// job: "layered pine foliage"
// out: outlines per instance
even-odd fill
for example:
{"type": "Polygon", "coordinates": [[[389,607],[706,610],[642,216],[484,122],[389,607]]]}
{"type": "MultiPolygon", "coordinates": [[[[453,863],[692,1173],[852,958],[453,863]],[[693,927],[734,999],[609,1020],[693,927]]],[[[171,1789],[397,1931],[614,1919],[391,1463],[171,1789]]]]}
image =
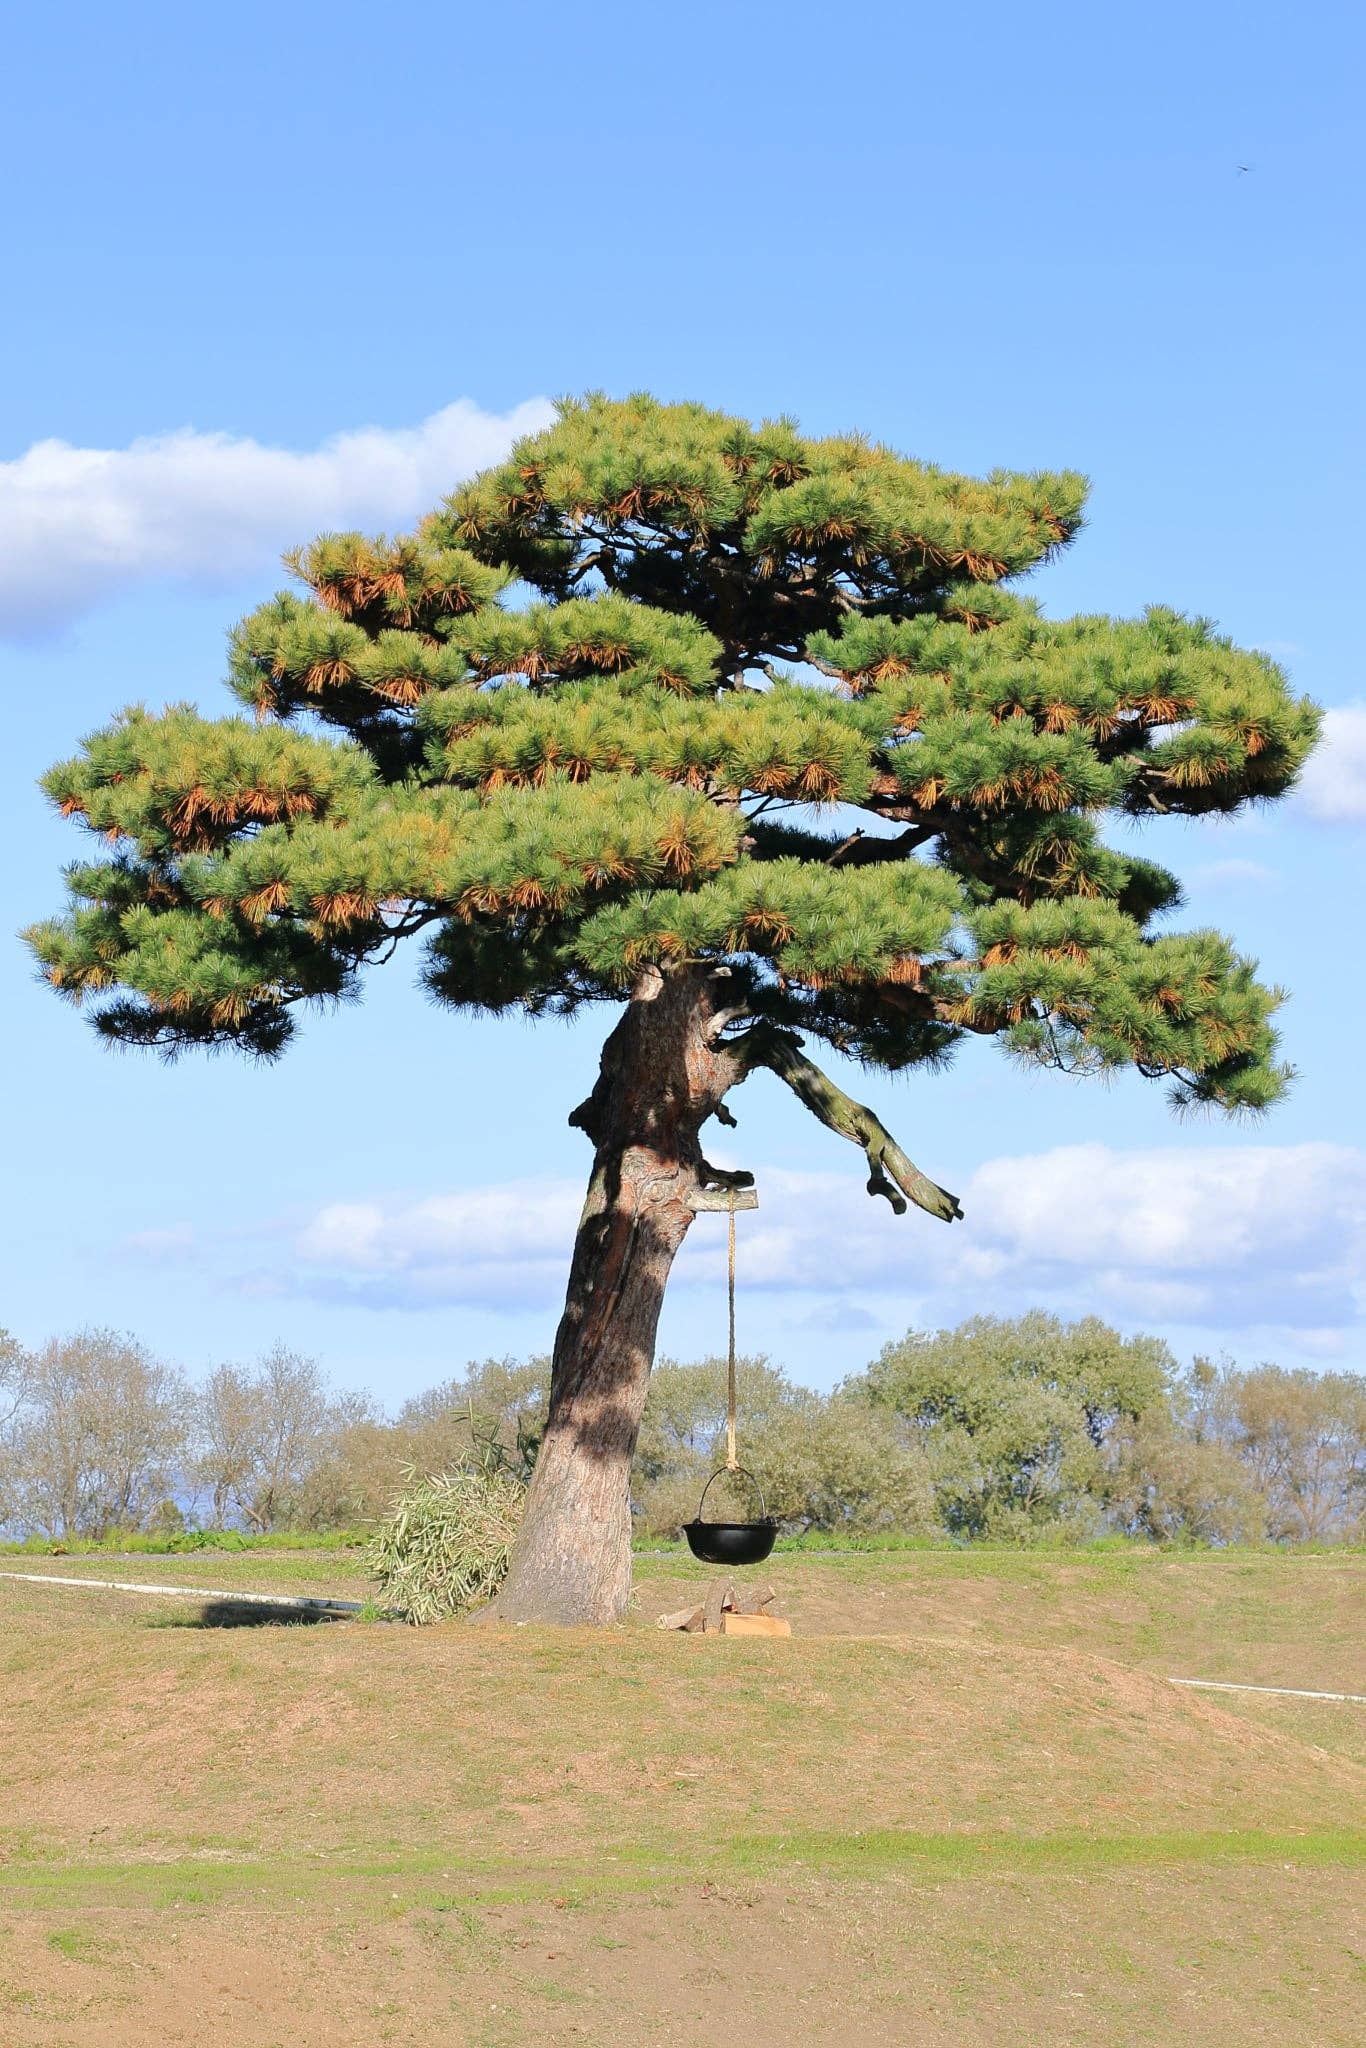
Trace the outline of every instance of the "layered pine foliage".
{"type": "Polygon", "coordinates": [[[163,1046],[231,1042],[271,1055],[287,1042],[293,1005],[347,995],[367,965],[422,932],[429,989],[455,1006],[557,1010],[622,997],[645,962],[725,960],[747,1011],[891,1068],[944,1057],[965,1032],[986,1033],[1047,1064],[1137,1067],[1192,1099],[1258,1108],[1282,1086],[1270,1021],[1276,999],[1225,937],[1157,922],[1180,902],[1173,876],[1104,842],[1103,819],[1227,812],[1286,791],[1315,738],[1317,716],[1264,654],[1237,649],[1205,622],[1155,608],[1138,620],[1050,619],[1014,585],[1072,539],[1081,524],[1084,483],[1075,473],[956,476],[854,437],[809,440],[786,420],[757,426],[695,406],[588,398],[454,495],[407,538],[326,535],[288,559],[299,584],[246,618],[232,636],[229,680],[242,714],[208,721],[187,707],[127,711],[45,779],[52,800],[109,844],[109,854],[71,868],[68,913],[28,934],[45,976],[113,1038],[163,1046]]]}

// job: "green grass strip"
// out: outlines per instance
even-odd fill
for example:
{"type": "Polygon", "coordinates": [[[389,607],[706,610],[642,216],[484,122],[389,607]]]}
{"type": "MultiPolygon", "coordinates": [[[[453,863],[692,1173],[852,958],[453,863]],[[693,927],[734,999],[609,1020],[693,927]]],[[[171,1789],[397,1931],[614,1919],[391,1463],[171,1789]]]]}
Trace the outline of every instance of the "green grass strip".
{"type": "Polygon", "coordinates": [[[462,1858],[452,1852],[368,1849],[280,1859],[189,1854],[179,1859],[67,1863],[39,1859],[11,1861],[0,1873],[0,1901],[12,1908],[157,1908],[248,1899],[276,1905],[307,1904],[321,1896],[403,1886],[399,1910],[423,1907],[434,1879],[457,1889],[465,1903],[587,1902],[590,1898],[666,1890],[711,1879],[803,1876],[839,1880],[869,1879],[901,1873],[935,1879],[985,1878],[1016,1873],[1102,1873],[1135,1869],[1185,1869],[1278,1864],[1302,1868],[1366,1869],[1366,1828],[1306,1830],[1166,1831],[1108,1836],[1074,1830],[1038,1836],[952,1833],[797,1831],[685,1844],[645,1841],[606,1846],[587,1859],[462,1858]]]}

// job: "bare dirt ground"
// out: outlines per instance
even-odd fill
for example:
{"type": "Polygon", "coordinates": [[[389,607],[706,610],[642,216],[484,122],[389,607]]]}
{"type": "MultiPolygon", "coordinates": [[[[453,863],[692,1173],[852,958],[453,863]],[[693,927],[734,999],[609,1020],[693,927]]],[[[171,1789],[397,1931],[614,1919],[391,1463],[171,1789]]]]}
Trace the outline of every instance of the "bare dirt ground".
{"type": "Polygon", "coordinates": [[[1360,1908],[1335,1872],[1252,1869],[1224,1873],[1218,1886],[1182,1870],[1117,1872],[1097,1878],[1010,1875],[979,1881],[794,1882],[699,1889],[651,1901],[580,1908],[504,1905],[471,1912],[398,1900],[385,1910],[178,1912],[174,1928],[145,1908],[77,1921],[24,1916],[5,1925],[0,2037],[17,2048],[81,2042],[95,2047],[307,2043],[346,2048],[379,2042],[477,2044],[484,2048],[579,2039],[607,2044],[879,2044],[879,2048],[996,2048],[996,2044],[1340,2043],[1360,2040],[1360,1908]]]}
{"type": "MultiPolygon", "coordinates": [[[[1365,2003],[1366,1709],[1177,1691],[1162,1671],[1360,1691],[1366,1564],[1360,1559],[974,1559],[911,1556],[773,1560],[771,1575],[798,1630],[790,1643],[660,1635],[652,1616],[690,1597],[701,1576],[673,1560],[642,1560],[636,1624],[605,1639],[453,1627],[421,1633],[366,1623],[206,1629],[194,1604],[0,1584],[0,2041],[4,2048],[426,2044],[614,2043],[952,2043],[1356,2043],[1365,2003]]],[[[124,1560],[123,1577],[357,1592],[346,1558],[124,1560]]],[[[114,1576],[110,1560],[70,1559],[42,1567],[69,1576],[114,1576]]]]}

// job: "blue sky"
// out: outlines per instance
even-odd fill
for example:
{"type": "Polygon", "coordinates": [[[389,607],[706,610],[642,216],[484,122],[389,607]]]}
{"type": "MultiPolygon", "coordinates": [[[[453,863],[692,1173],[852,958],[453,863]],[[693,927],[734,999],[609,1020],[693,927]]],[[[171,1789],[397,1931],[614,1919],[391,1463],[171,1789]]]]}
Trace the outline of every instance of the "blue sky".
{"type": "MultiPolygon", "coordinates": [[[[1183,1349],[1362,1366],[1366,1134],[1358,1084],[1363,985],[1359,872],[1366,837],[1366,684],[1353,587],[1361,558],[1361,24],[1354,10],[1320,7],[50,5],[8,27],[2,121],[10,314],[0,332],[0,683],[6,702],[0,935],[57,903],[78,836],[46,814],[36,776],[127,700],[228,706],[220,687],[225,629],[278,583],[276,556],[323,525],[399,526],[535,416],[547,393],[645,387],[751,414],[794,412],[813,431],[855,427],[961,469],[1076,466],[1093,477],[1090,525],[1069,557],[1035,583],[1049,610],[1132,611],[1149,600],[1210,614],[1333,710],[1303,796],[1251,820],[1150,831],[1150,849],[1189,883],[1188,921],[1230,929],[1294,997],[1282,1014],[1288,1057],[1302,1070],[1291,1099],[1259,1127],[1173,1123],[1159,1088],[1025,1077],[976,1045],[948,1078],[856,1082],[968,1220],[951,1232],[916,1214],[899,1222],[862,1193],[861,1161],[760,1076],[735,1106],[743,1119],[713,1150],[757,1168],[764,1207],[743,1222],[741,1341],[828,1385],[908,1326],[1043,1304],[1154,1329],[1183,1349]]],[[[283,1339],[318,1354],[338,1382],[395,1398],[455,1369],[466,1357],[549,1346],[585,1152],[565,1112],[587,1091],[602,1022],[572,1028],[454,1021],[426,1006],[397,961],[359,1007],[317,1019],[272,1070],[101,1053],[84,1025],[34,982],[26,953],[0,936],[0,1015],[5,1019],[3,1322],[27,1341],[98,1320],[130,1328],[194,1368],[283,1339]]],[[[681,1259],[662,1335],[680,1355],[714,1346],[725,1333],[718,1233],[704,1221],[681,1259]]]]}

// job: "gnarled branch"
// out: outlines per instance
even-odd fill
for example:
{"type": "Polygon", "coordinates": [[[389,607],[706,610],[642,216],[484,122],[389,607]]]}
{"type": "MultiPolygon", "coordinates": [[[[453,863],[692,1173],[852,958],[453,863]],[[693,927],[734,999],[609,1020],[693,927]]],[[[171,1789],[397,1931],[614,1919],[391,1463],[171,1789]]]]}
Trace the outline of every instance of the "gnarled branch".
{"type": "Polygon", "coordinates": [[[742,1048],[747,1071],[762,1065],[778,1075],[823,1124],[864,1149],[869,1165],[868,1192],[885,1197],[898,1215],[904,1213],[909,1201],[947,1223],[963,1217],[957,1197],[935,1184],[916,1167],[872,1110],[854,1100],[805,1055],[796,1036],[771,1025],[761,1023],[734,1044],[742,1048]]]}
{"type": "Polygon", "coordinates": [[[853,867],[905,860],[915,848],[936,836],[936,827],[926,826],[909,826],[903,833],[890,838],[869,836],[860,827],[836,846],[824,864],[853,867]]]}

